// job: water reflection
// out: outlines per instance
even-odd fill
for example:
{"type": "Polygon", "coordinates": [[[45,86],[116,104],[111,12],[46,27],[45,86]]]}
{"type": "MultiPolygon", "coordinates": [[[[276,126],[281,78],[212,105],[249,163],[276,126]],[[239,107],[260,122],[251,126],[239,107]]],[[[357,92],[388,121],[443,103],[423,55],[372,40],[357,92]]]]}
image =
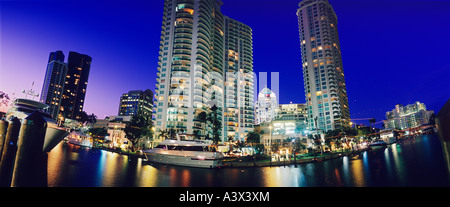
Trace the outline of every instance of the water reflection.
{"type": "Polygon", "coordinates": [[[444,161],[445,159],[445,163],[447,170],[447,172],[450,176],[450,142],[448,142],[442,141],[442,150],[445,158],[444,161]]]}
{"type": "Polygon", "coordinates": [[[301,164],[296,166],[280,167],[250,168],[200,169],[144,163],[142,159],[138,159],[110,152],[81,147],[62,143],[49,153],[48,172],[49,186],[102,186],[111,187],[126,186],[149,187],[169,187],[173,186],[186,187],[208,186],[213,187],[245,187],[252,186],[275,187],[319,187],[328,186],[332,187],[353,186],[357,187],[370,186],[450,186],[449,177],[440,143],[436,136],[430,136],[419,139],[402,141],[383,150],[372,152],[365,152],[358,156],[349,156],[322,162],[301,164]]]}

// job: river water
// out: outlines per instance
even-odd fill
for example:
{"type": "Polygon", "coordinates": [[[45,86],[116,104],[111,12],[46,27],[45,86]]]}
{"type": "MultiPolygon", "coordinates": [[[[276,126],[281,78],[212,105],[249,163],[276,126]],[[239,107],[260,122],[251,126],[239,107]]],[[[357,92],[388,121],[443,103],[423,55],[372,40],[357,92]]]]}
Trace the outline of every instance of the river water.
{"type": "Polygon", "coordinates": [[[440,141],[436,135],[425,135],[422,137],[411,140],[403,140],[383,150],[371,152],[365,152],[359,157],[352,157],[348,156],[323,162],[300,164],[296,166],[252,168],[238,168],[202,169],[144,163],[142,160],[102,150],[87,148],[65,143],[61,143],[50,152],[48,158],[48,186],[53,187],[352,187],[397,186],[401,187],[412,186],[437,186],[450,187],[450,177],[445,162],[440,141]]]}

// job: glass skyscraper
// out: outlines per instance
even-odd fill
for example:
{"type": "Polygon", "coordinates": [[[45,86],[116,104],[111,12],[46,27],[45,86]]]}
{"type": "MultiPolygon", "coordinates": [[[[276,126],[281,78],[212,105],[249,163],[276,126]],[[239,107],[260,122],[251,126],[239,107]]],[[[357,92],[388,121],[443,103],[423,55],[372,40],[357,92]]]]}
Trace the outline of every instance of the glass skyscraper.
{"type": "Polygon", "coordinates": [[[92,59],[89,55],[80,54],[76,52],[69,52],[68,63],[68,68],[65,80],[65,84],[63,94],[60,111],[65,118],[75,119],[79,119],[79,114],[83,109],[84,103],[87,87],[90,69],[92,59]]]}
{"type": "Polygon", "coordinates": [[[312,130],[319,130],[327,131],[344,127],[349,126],[350,118],[349,107],[340,47],[337,24],[337,17],[332,7],[327,0],[305,0],[300,2],[297,12],[300,36],[304,88],[308,113],[308,128],[312,130]]]}
{"type": "Polygon", "coordinates": [[[125,93],[121,96],[118,115],[121,116],[130,116],[137,115],[137,114],[151,118],[153,110],[153,92],[149,89],[148,89],[144,91],[140,90],[135,90],[127,92],[129,93],[125,93]]]}

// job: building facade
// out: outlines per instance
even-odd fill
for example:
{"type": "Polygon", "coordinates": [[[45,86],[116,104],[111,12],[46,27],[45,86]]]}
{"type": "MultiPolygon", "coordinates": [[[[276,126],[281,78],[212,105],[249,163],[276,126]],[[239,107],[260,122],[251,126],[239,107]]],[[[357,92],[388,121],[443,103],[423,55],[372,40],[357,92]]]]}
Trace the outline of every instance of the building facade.
{"type": "Polygon", "coordinates": [[[307,130],[307,116],[306,104],[295,104],[289,103],[291,104],[281,104],[278,106],[277,115],[275,119],[271,121],[272,129],[272,135],[279,135],[282,137],[305,137],[306,135],[305,131],[307,130]]]}
{"type": "Polygon", "coordinates": [[[252,30],[249,26],[225,16],[225,51],[224,58],[225,80],[224,123],[224,137],[232,137],[236,140],[245,140],[246,134],[252,131],[254,122],[253,93],[254,88],[253,83],[253,51],[252,30]]]}
{"type": "Polygon", "coordinates": [[[68,59],[68,68],[65,80],[65,83],[60,110],[60,111],[65,118],[74,119],[79,119],[79,113],[83,110],[88,81],[90,69],[92,58],[87,55],[77,53],[70,51],[68,59]]]}
{"type": "Polygon", "coordinates": [[[348,100],[340,47],[337,24],[337,17],[332,7],[327,0],[304,0],[299,3],[299,7],[297,13],[300,35],[304,88],[308,110],[308,127],[312,130],[318,129],[326,131],[340,128],[344,126],[349,126],[350,116],[348,100]]]}
{"type": "Polygon", "coordinates": [[[135,90],[127,92],[129,93],[125,93],[121,96],[118,115],[121,116],[132,116],[138,114],[147,117],[152,117],[153,109],[153,92],[149,89],[148,89],[144,91],[140,90],[135,90]]]}
{"type": "Polygon", "coordinates": [[[276,118],[278,110],[278,104],[276,94],[273,92],[266,86],[266,87],[262,89],[260,93],[258,95],[258,99],[255,103],[254,107],[255,111],[254,110],[255,118],[255,125],[259,125],[266,122],[270,122],[276,118]]]}
{"type": "Polygon", "coordinates": [[[274,145],[283,146],[288,146],[292,145],[286,141],[292,142],[292,140],[301,142],[307,145],[307,117],[308,117],[306,104],[295,104],[292,103],[288,104],[279,104],[276,117],[272,121],[263,123],[259,125],[259,128],[261,136],[261,141],[264,145],[267,153],[271,153],[271,149],[274,145]]]}
{"type": "Polygon", "coordinates": [[[391,111],[386,112],[386,119],[388,120],[383,120],[386,129],[396,129],[401,130],[418,127],[429,123],[430,118],[434,113],[434,111],[427,111],[425,104],[417,101],[413,104],[411,104],[404,106],[400,104],[396,105],[395,108],[391,111]]]}
{"type": "Polygon", "coordinates": [[[67,65],[64,61],[65,56],[62,51],[58,51],[54,52],[51,52],[49,58],[45,75],[41,94],[40,101],[48,105],[49,106],[48,111],[50,115],[51,115],[53,119],[58,120],[64,88],[66,75],[68,69],[67,65]]]}
{"type": "Polygon", "coordinates": [[[291,135],[295,134],[300,135],[306,135],[305,131],[307,130],[307,119],[308,117],[306,104],[295,104],[292,103],[288,104],[279,104],[278,107],[277,115],[274,121],[280,124],[274,124],[274,130],[276,133],[283,134],[291,135]],[[280,129],[278,133],[277,131],[278,127],[280,129]]]}
{"type": "MultiPolygon", "coordinates": [[[[251,88],[253,79],[252,75],[253,69],[251,47],[251,29],[243,24],[238,24],[221,13],[222,2],[218,0],[165,0],[164,7],[156,87],[155,92],[155,112],[154,121],[157,135],[161,130],[174,129],[182,133],[192,134],[196,131],[203,137],[212,136],[212,125],[201,118],[201,113],[211,114],[213,104],[217,107],[217,119],[221,122],[220,133],[223,142],[229,134],[241,132],[234,127],[251,127],[249,123],[252,117],[248,114],[250,110],[245,104],[227,103],[229,97],[237,99],[245,96],[245,87],[251,88]],[[234,84],[240,76],[241,73],[244,78],[239,84],[248,80],[241,88],[234,84]],[[230,49],[236,61],[230,61],[230,49]],[[231,91],[241,89],[244,93],[238,94],[231,91]],[[229,29],[230,25],[237,25],[235,29],[229,29]],[[233,126],[225,128],[232,120],[233,126]],[[232,74],[227,81],[228,70],[232,74]],[[235,89],[225,88],[229,86],[235,89]]],[[[246,98],[251,99],[250,94],[246,98]]]]}

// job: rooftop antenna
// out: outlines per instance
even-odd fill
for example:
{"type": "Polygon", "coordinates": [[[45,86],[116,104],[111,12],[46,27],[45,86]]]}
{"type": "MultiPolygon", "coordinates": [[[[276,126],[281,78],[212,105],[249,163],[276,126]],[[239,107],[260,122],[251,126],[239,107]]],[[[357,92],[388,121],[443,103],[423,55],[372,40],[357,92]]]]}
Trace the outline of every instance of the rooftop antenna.
{"type": "Polygon", "coordinates": [[[25,90],[21,90],[23,91],[21,92],[25,94],[25,99],[26,99],[28,95],[32,96],[33,101],[34,99],[34,97],[39,97],[39,93],[37,93],[32,89],[34,85],[34,80],[32,83],[31,89],[27,90],[23,89],[25,90]]]}

